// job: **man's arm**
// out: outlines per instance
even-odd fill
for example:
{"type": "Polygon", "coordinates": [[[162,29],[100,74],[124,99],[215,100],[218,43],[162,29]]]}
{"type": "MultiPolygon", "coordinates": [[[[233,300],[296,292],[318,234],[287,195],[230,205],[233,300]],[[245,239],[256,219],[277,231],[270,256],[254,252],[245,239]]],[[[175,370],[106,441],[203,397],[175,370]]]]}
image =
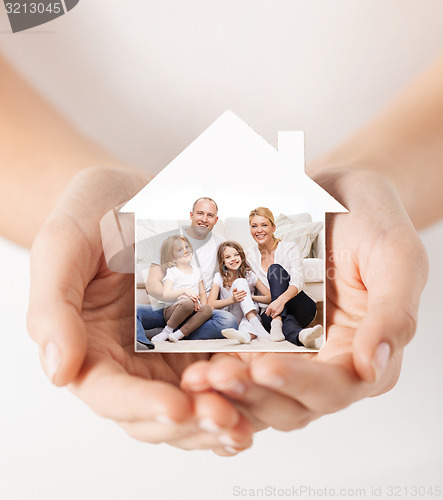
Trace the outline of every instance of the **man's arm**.
{"type": "Polygon", "coordinates": [[[163,300],[163,294],[164,286],[162,281],[165,275],[160,265],[156,264],[151,264],[149,271],[148,276],[146,283],[146,290],[148,294],[152,296],[158,300],[163,300]]]}

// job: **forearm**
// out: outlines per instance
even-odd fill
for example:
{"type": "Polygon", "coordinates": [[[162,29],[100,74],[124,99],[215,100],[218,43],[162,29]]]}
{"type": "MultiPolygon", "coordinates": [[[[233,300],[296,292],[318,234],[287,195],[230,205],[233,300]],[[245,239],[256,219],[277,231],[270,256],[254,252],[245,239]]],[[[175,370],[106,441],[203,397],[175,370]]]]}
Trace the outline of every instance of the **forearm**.
{"type": "Polygon", "coordinates": [[[230,305],[233,305],[235,302],[233,297],[229,297],[231,298],[223,299],[217,299],[212,301],[212,300],[209,301],[209,305],[215,309],[221,309],[230,305]]]}
{"type": "Polygon", "coordinates": [[[443,198],[440,191],[443,180],[443,58],[440,58],[431,68],[403,92],[387,110],[348,141],[333,151],[308,166],[307,172],[340,201],[346,204],[346,199],[341,199],[340,189],[335,190],[334,182],[325,174],[333,170],[352,171],[366,170],[386,176],[395,186],[415,226],[421,228],[443,217],[443,198]]]}
{"type": "MultiPolygon", "coordinates": [[[[73,176],[85,168],[93,166],[102,166],[114,168],[130,168],[120,161],[112,157],[101,148],[79,133],[56,111],[25,83],[0,56],[0,156],[0,233],[21,244],[30,245],[36,233],[54,206],[60,195],[73,176]]],[[[140,188],[149,181],[149,175],[137,169],[131,169],[140,180],[140,188]]]]}
{"type": "Polygon", "coordinates": [[[188,289],[175,289],[173,290],[164,290],[163,293],[163,300],[168,301],[168,302],[176,300],[181,296],[186,294],[187,290],[188,289]]]}
{"type": "Polygon", "coordinates": [[[264,304],[269,304],[271,301],[271,296],[270,294],[268,295],[253,295],[251,296],[253,301],[256,302],[264,304]]]}

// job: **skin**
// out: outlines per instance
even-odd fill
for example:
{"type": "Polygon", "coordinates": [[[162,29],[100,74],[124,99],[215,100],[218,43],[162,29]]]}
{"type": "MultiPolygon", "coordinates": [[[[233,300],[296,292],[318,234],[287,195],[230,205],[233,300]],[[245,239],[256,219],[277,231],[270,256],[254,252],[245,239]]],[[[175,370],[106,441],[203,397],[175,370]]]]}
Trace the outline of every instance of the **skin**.
{"type": "Polygon", "coordinates": [[[322,415],[337,411],[362,398],[384,393],[395,385],[400,371],[403,348],[414,334],[420,293],[426,281],[427,273],[427,260],[425,251],[392,185],[385,179],[375,174],[363,172],[343,172],[334,177],[327,176],[321,181],[333,183],[339,181],[341,195],[336,197],[350,208],[350,213],[332,215],[327,222],[327,275],[334,278],[327,281],[327,341],[319,354],[234,354],[230,356],[215,355],[209,362],[200,362],[188,368],[183,375],[182,386],[189,391],[214,389],[239,403],[258,430],[269,425],[282,431],[300,428],[322,415]],[[390,214],[389,219],[384,216],[386,209],[390,214]],[[381,345],[381,349],[377,355],[376,350],[381,345]]]}
{"type": "MultiPolygon", "coordinates": [[[[232,291],[232,296],[227,299],[218,300],[219,290],[219,286],[214,283],[208,298],[208,302],[213,308],[220,309],[238,302],[242,302],[246,296],[248,292],[234,288],[232,291]]],[[[224,251],[223,256],[224,263],[227,269],[233,273],[233,281],[238,277],[237,272],[241,265],[242,264],[240,255],[236,249],[228,246],[224,251]]],[[[268,288],[258,279],[255,287],[263,294],[259,296],[252,296],[252,300],[259,302],[266,303],[270,301],[270,293],[268,288]]]]}
{"type": "MultiPolygon", "coordinates": [[[[163,298],[168,301],[173,301],[185,296],[191,299],[195,304],[195,309],[197,310],[201,308],[201,304],[207,304],[207,298],[202,280],[199,284],[199,295],[190,289],[177,289],[173,290],[173,282],[169,280],[165,280],[164,285],[163,298]]],[[[187,274],[192,274],[193,268],[192,270],[191,262],[193,254],[192,247],[184,242],[178,244],[175,250],[175,264],[178,269],[187,274]]]]}
{"type": "Polygon", "coordinates": [[[36,235],[31,254],[31,292],[28,316],[29,332],[40,348],[42,366],[54,384],[67,386],[98,414],[114,420],[135,438],[150,442],[162,441],[184,448],[208,448],[226,456],[251,445],[251,431],[268,426],[287,430],[299,428],[318,416],[333,412],[361,398],[385,392],[395,384],[400,368],[403,348],[414,334],[418,303],[427,275],[427,257],[409,217],[418,229],[443,217],[442,199],[439,193],[443,175],[441,139],[443,134],[441,81],[443,68],[442,59],[401,94],[387,111],[348,141],[311,166],[307,172],[350,210],[349,214],[332,215],[328,220],[326,271],[335,273],[328,286],[328,341],[318,356],[273,354],[235,356],[219,355],[209,359],[202,355],[163,355],[135,356],[132,351],[133,333],[132,276],[110,272],[102,248],[99,227],[102,216],[134,195],[149,181],[149,175],[114,158],[77,132],[10,69],[0,57],[0,106],[0,153],[1,191],[0,230],[6,237],[28,246],[36,235]],[[24,140],[35,148],[20,148],[24,140]],[[180,387],[180,383],[193,393],[187,395],[180,387]],[[16,200],[28,200],[32,209],[16,200]],[[195,393],[208,388],[211,392],[195,393]],[[423,177],[423,164],[428,175],[423,177]]]}
{"type": "Polygon", "coordinates": [[[399,95],[383,113],[347,141],[308,167],[307,173],[348,209],[351,213],[328,215],[326,242],[327,300],[327,342],[318,355],[265,354],[260,356],[234,355],[228,359],[215,355],[209,363],[199,363],[187,369],[183,376],[182,386],[188,390],[214,389],[236,401],[257,427],[269,425],[282,430],[301,428],[315,418],[338,410],[364,397],[379,395],[391,389],[398,379],[404,348],[415,334],[419,301],[428,273],[427,255],[415,231],[443,218],[443,202],[438,188],[443,180],[443,149],[440,142],[443,132],[443,93],[440,88],[443,77],[443,56],[399,95]]]}
{"type": "Polygon", "coordinates": [[[93,168],[81,172],[73,180],[34,242],[31,253],[31,269],[32,279],[28,317],[28,328],[31,335],[39,345],[42,364],[50,380],[57,386],[68,385],[70,390],[89,405],[100,416],[112,419],[132,437],[147,442],[165,442],[184,449],[210,449],[221,455],[231,455],[251,445],[252,426],[227,400],[216,394],[206,394],[196,398],[183,392],[179,387],[183,369],[197,360],[204,359],[202,355],[171,356],[159,354],[141,356],[134,353],[134,275],[110,272],[105,260],[99,228],[100,217],[115,203],[116,197],[127,199],[142,187],[126,169],[93,168]],[[98,184],[102,186],[103,195],[98,201],[94,196],[98,184]]]}
{"type": "MultiPolygon", "coordinates": [[[[188,235],[198,240],[204,240],[212,230],[218,221],[217,208],[214,203],[206,199],[202,199],[196,203],[193,209],[190,213],[191,226],[185,230],[188,235]]],[[[163,300],[163,285],[162,281],[165,274],[159,265],[151,264],[146,285],[147,293],[159,300],[163,300]]],[[[190,297],[194,302],[196,309],[198,306],[198,299],[190,297]]]]}
{"type": "MultiPolygon", "coordinates": [[[[268,218],[257,215],[250,219],[250,231],[251,235],[258,245],[260,251],[262,256],[262,267],[266,272],[270,265],[274,264],[274,253],[277,248],[278,244],[273,237],[276,227],[268,218]]],[[[290,285],[286,291],[275,300],[271,302],[267,308],[265,313],[275,319],[281,319],[280,315],[286,303],[298,294],[298,290],[296,286],[290,285]]]]}

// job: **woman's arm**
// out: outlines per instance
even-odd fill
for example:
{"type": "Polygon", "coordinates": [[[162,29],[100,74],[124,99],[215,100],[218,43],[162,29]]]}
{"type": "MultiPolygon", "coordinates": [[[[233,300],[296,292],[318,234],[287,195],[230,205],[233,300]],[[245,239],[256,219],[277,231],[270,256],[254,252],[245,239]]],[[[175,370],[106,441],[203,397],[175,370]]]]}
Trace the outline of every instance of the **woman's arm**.
{"type": "MultiPolygon", "coordinates": [[[[74,176],[86,168],[96,166],[127,169],[128,175],[133,179],[134,193],[145,185],[152,177],[149,173],[130,167],[120,160],[110,155],[94,142],[82,135],[24,81],[0,55],[0,233],[6,237],[25,246],[30,246],[37,232],[55,205],[62,192],[74,176]]],[[[127,200],[128,193],[122,192],[122,196],[114,199],[114,204],[110,209],[127,200]]]]}
{"type": "Polygon", "coordinates": [[[260,279],[257,279],[257,281],[255,284],[256,289],[263,295],[252,295],[252,299],[253,301],[265,304],[269,304],[271,301],[271,295],[270,291],[263,283],[260,279]]]}
{"type": "Polygon", "coordinates": [[[290,285],[286,291],[275,300],[270,303],[266,310],[266,314],[274,318],[278,317],[281,313],[286,303],[294,297],[299,293],[298,289],[294,286],[290,285]]]}
{"type": "Polygon", "coordinates": [[[443,217],[443,197],[441,193],[443,176],[443,55],[429,69],[403,90],[387,109],[347,141],[308,166],[307,173],[339,201],[349,209],[354,198],[344,174],[367,170],[388,177],[399,193],[402,201],[415,227],[419,230],[443,217]]]}

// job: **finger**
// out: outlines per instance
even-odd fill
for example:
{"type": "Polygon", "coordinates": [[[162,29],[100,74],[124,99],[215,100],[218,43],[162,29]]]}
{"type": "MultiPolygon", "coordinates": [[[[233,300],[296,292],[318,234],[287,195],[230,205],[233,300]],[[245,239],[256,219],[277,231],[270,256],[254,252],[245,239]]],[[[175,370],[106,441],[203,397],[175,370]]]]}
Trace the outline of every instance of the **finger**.
{"type": "Polygon", "coordinates": [[[252,446],[253,439],[252,438],[253,434],[251,425],[246,418],[242,416],[237,426],[226,433],[212,433],[203,432],[197,433],[193,436],[189,435],[180,439],[169,441],[169,444],[186,450],[199,449],[211,449],[217,454],[221,456],[232,456],[252,446]]]}
{"type": "Polygon", "coordinates": [[[89,406],[94,412],[103,417],[124,423],[132,423],[148,421],[156,421],[162,424],[168,424],[172,427],[176,424],[182,424],[192,417],[192,400],[177,387],[168,383],[150,380],[128,374],[118,363],[107,357],[88,354],[80,373],[74,382],[69,385],[69,389],[89,406]]]}
{"type": "Polygon", "coordinates": [[[285,395],[260,385],[255,384],[251,378],[248,365],[237,358],[232,356],[220,356],[213,362],[209,363],[207,378],[210,386],[232,400],[237,402],[239,406],[258,428],[269,426],[285,431],[303,427],[318,416],[297,401],[290,398],[285,395]]]}
{"type": "Polygon", "coordinates": [[[209,368],[209,362],[201,360],[193,363],[187,367],[184,371],[182,375],[181,384],[182,389],[187,391],[196,392],[206,391],[211,389],[207,376],[209,368]]]}
{"type": "Polygon", "coordinates": [[[75,378],[84,360],[87,342],[85,326],[81,317],[83,292],[94,271],[92,261],[91,248],[82,232],[65,224],[51,223],[44,228],[34,242],[31,253],[31,284],[28,317],[28,330],[30,335],[39,345],[42,365],[49,379],[56,385],[65,385],[75,378]]]}
{"type": "Polygon", "coordinates": [[[194,418],[197,423],[199,434],[192,436],[188,435],[179,440],[175,440],[172,444],[184,449],[214,449],[228,447],[235,448],[237,452],[250,446],[252,442],[253,427],[249,421],[235,409],[235,407],[219,394],[213,393],[202,393],[193,396],[194,402],[194,418]]]}
{"type": "Polygon", "coordinates": [[[250,369],[251,379],[257,384],[273,389],[277,392],[290,398],[307,408],[315,414],[322,414],[335,412],[364,397],[371,394],[372,386],[362,381],[357,375],[340,364],[324,363],[300,358],[297,354],[288,355],[284,354],[271,354],[259,358],[252,364],[250,369]]]}
{"type": "Polygon", "coordinates": [[[140,441],[155,443],[166,442],[174,446],[184,449],[212,449],[227,446],[235,447],[237,452],[250,446],[253,429],[250,423],[236,410],[234,406],[218,394],[198,394],[191,397],[192,403],[192,418],[181,422],[174,420],[164,413],[158,414],[151,411],[138,414],[138,419],[127,422],[119,422],[120,426],[132,437],[140,441]]]}
{"type": "Polygon", "coordinates": [[[426,253],[421,243],[415,235],[404,234],[404,227],[390,232],[389,239],[386,243],[382,242],[371,251],[371,257],[363,277],[365,285],[368,290],[368,306],[366,315],[357,328],[353,344],[354,360],[355,369],[362,379],[368,382],[374,382],[380,379],[392,355],[401,350],[409,343],[415,333],[420,295],[426,282],[427,276],[427,258],[426,253]],[[406,240],[402,248],[394,244],[396,238],[401,241],[406,240]]]}

